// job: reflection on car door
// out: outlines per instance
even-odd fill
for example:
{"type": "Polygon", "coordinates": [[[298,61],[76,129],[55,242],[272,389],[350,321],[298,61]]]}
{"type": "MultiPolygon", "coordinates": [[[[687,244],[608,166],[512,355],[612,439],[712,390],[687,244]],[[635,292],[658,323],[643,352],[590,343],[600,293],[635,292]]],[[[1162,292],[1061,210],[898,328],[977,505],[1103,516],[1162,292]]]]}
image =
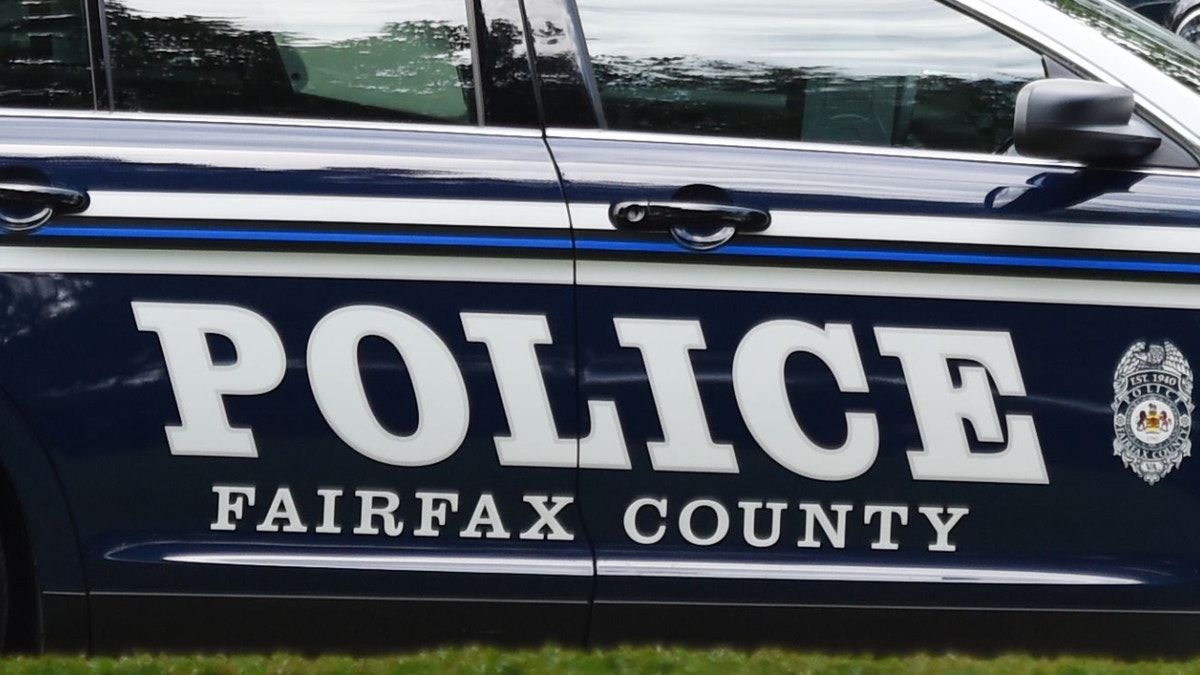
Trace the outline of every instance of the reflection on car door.
{"type": "Polygon", "coordinates": [[[475,60],[466,26],[489,27],[491,41],[513,35],[519,16],[502,25],[480,8],[459,24],[419,20],[420,2],[400,8],[416,18],[358,40],[355,20],[374,29],[375,16],[337,17],[289,6],[286,32],[258,4],[229,18],[202,2],[189,9],[133,1],[109,3],[115,113],[6,113],[0,136],[0,168],[90,195],[88,209],[4,239],[1,381],[53,459],[68,496],[86,566],[95,649],[298,646],[385,648],[436,641],[515,640],[582,643],[593,565],[574,505],[575,443],[565,440],[546,458],[513,441],[522,421],[551,419],[546,433],[572,439],[574,431],[574,318],[569,234],[561,190],[539,133],[519,100],[493,101],[488,71],[475,60]],[[415,45],[431,45],[425,71],[385,92],[371,70],[364,85],[344,54],[410,54],[415,45]],[[420,96],[420,87],[449,86],[441,98],[420,96]],[[150,38],[132,41],[132,25],[150,38]],[[284,36],[302,44],[283,51],[284,36]]]}
{"type": "MultiPolygon", "coordinates": [[[[804,29],[790,2],[775,5],[780,23],[721,18],[715,2],[658,43],[617,35],[608,27],[675,25],[643,9],[579,3],[595,78],[593,131],[577,116],[550,123],[549,143],[566,185],[578,252],[581,418],[592,435],[622,434],[607,454],[581,452],[580,501],[598,561],[592,639],[694,639],[860,646],[870,624],[871,643],[911,649],[968,628],[989,635],[990,646],[1076,618],[1109,635],[1176,630],[1153,613],[1198,607],[1196,466],[1189,463],[1196,311],[1192,230],[1200,221],[1194,176],[1097,170],[1003,157],[1005,123],[1022,79],[1011,77],[1025,47],[980,50],[969,59],[998,59],[995,77],[977,61],[959,71],[905,74],[903,59],[864,65],[856,60],[801,97],[794,91],[802,70],[784,71],[789,52],[748,26],[804,29]],[[765,46],[731,63],[740,37],[765,46]],[[1142,612],[1136,627],[1118,629],[1121,617],[1142,612]],[[901,621],[888,612],[916,609],[901,621]]],[[[572,71],[587,97],[588,74],[557,44],[548,48],[559,88],[572,71]]],[[[969,30],[940,3],[911,2],[913,17],[928,10],[944,36],[969,30]]],[[[842,2],[825,6],[831,22],[867,3],[842,2]]],[[[857,59],[865,52],[843,43],[821,53],[857,59]]],[[[915,33],[929,53],[953,61],[938,43],[915,33]]],[[[1039,78],[1037,54],[1029,53],[1028,78],[1039,78]]],[[[902,44],[903,20],[886,34],[902,44]]]]}

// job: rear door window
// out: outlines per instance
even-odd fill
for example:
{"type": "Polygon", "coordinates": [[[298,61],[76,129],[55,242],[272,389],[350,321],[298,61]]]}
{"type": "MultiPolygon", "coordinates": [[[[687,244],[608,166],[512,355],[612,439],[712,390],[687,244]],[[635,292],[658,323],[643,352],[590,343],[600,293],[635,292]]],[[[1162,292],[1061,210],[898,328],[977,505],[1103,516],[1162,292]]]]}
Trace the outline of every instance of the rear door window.
{"type": "Polygon", "coordinates": [[[191,2],[172,0],[122,0],[107,3],[107,20],[112,54],[115,107],[119,110],[472,124],[476,118],[469,23],[466,3],[422,0],[398,3],[375,0],[333,7],[326,0],[210,0],[191,2]]]}
{"type": "Polygon", "coordinates": [[[85,13],[82,0],[24,0],[0,3],[0,107],[68,109],[91,109],[94,105],[85,13]]]}

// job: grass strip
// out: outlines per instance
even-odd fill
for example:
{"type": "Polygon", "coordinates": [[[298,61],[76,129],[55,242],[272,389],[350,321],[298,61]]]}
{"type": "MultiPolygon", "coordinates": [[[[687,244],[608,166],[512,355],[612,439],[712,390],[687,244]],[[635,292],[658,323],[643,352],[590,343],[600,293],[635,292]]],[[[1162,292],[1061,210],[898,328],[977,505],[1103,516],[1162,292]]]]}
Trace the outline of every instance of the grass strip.
{"type": "Polygon", "coordinates": [[[912,674],[919,675],[1151,675],[1200,675],[1200,660],[1165,662],[1121,662],[1096,658],[1057,657],[1049,660],[1013,655],[988,660],[954,655],[891,657],[817,655],[776,650],[753,651],[625,648],[587,652],[552,648],[530,651],[515,651],[486,648],[461,648],[385,657],[357,658],[337,656],[309,658],[285,654],[266,656],[168,656],[138,655],[118,658],[48,657],[13,657],[0,659],[0,673],[30,675],[417,675],[469,674],[474,675],[584,675],[617,674],[678,675],[703,674],[738,675],[876,675],[912,674]]]}

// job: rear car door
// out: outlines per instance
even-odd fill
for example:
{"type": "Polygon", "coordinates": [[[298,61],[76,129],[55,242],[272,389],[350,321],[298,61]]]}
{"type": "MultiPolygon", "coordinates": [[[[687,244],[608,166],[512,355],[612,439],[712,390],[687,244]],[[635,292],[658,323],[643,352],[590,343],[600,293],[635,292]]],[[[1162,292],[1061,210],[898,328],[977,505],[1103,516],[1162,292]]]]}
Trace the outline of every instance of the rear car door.
{"type": "Polygon", "coordinates": [[[933,0],[877,0],[635,3],[622,0],[580,0],[567,6],[531,1],[548,132],[576,230],[582,420],[580,500],[598,560],[592,637],[600,643],[642,638],[920,647],[946,643],[965,629],[993,649],[1070,624],[1069,640],[1157,640],[1195,628],[1181,618],[1200,605],[1197,465],[1189,463],[1193,376],[1188,359],[1197,359],[1194,239],[1200,208],[1194,153],[1166,137],[1146,170],[1107,170],[1017,156],[1010,146],[1016,100],[1023,84],[1052,75],[1071,77],[1087,68],[993,24],[997,19],[933,0]]]}
{"type": "Polygon", "coordinates": [[[89,611],[92,648],[288,646],[383,648],[439,641],[582,641],[593,566],[575,505],[574,315],[569,230],[560,187],[537,126],[521,18],[514,2],[352,3],[334,13],[328,2],[39,1],[13,4],[15,26],[37,25],[15,38],[0,122],[0,287],[4,300],[0,377],[12,408],[29,426],[57,469],[75,525],[89,588],[59,592],[61,612],[89,611]],[[89,70],[89,37],[96,58],[107,70],[89,70]]]}

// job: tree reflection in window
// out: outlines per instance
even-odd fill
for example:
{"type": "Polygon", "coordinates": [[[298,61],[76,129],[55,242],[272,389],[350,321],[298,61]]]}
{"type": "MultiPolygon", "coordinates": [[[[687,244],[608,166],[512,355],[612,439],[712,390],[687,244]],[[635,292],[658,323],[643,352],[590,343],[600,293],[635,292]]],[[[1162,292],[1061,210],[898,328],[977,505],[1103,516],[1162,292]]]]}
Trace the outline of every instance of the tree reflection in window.
{"type": "Polygon", "coordinates": [[[93,107],[92,77],[87,49],[86,22],[82,0],[24,0],[20,2],[0,2],[0,106],[64,109],[89,109],[93,107]]]}
{"type": "Polygon", "coordinates": [[[1016,94],[1025,83],[1044,75],[1040,55],[933,0],[831,0],[798,4],[782,0],[757,0],[741,4],[669,0],[649,6],[629,0],[580,0],[580,11],[607,127],[628,130],[995,153],[1011,135],[1016,94]]]}
{"type": "MultiPolygon", "coordinates": [[[[475,118],[469,35],[465,15],[458,23],[427,19],[390,22],[364,33],[328,38],[274,28],[261,18],[238,20],[213,15],[195,16],[205,11],[202,2],[175,15],[136,11],[137,1],[107,3],[107,16],[112,54],[116,109],[125,110],[471,124],[475,118]]],[[[287,13],[288,3],[280,1],[271,8],[287,13]]]]}

